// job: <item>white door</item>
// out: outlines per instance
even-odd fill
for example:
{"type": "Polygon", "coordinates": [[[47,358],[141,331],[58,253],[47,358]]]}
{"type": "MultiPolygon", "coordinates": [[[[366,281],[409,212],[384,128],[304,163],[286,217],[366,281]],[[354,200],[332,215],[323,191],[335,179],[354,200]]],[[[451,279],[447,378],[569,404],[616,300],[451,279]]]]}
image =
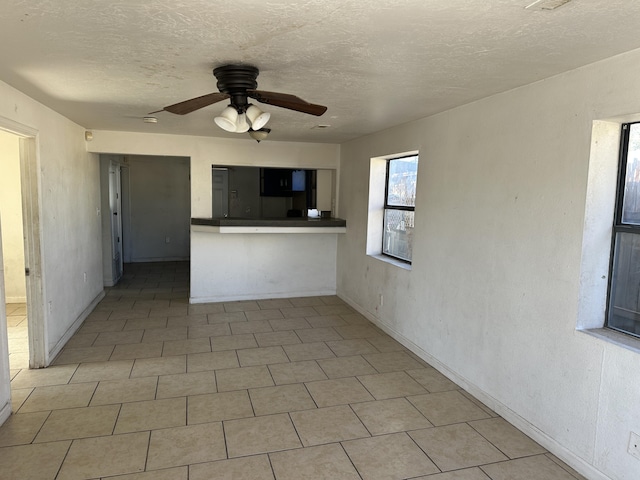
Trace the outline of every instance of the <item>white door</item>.
{"type": "Polygon", "coordinates": [[[112,163],[109,169],[109,200],[111,219],[112,249],[112,254],[113,276],[114,284],[118,282],[122,276],[123,264],[122,239],[122,222],[120,213],[121,211],[121,168],[118,164],[112,163]]]}
{"type": "Polygon", "coordinates": [[[228,182],[228,170],[225,168],[217,168],[213,167],[213,180],[212,184],[213,188],[213,202],[212,217],[217,218],[228,217],[229,207],[228,182]]]}

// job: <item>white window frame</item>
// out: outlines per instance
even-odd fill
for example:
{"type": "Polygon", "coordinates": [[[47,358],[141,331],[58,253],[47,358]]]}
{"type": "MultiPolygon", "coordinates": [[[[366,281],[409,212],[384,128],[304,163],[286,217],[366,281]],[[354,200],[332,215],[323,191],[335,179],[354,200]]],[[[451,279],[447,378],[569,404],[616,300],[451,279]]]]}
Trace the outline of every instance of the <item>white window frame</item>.
{"type": "MultiPolygon", "coordinates": [[[[612,231],[611,248],[611,256],[607,297],[606,320],[605,324],[608,328],[640,339],[640,334],[637,330],[638,318],[637,310],[627,310],[628,319],[635,325],[629,326],[621,325],[617,319],[626,317],[624,313],[616,317],[616,321],[612,318],[619,307],[615,306],[614,296],[620,283],[624,286],[625,278],[621,272],[621,276],[614,276],[616,270],[625,266],[618,257],[624,244],[621,235],[640,235],[640,225],[634,222],[626,221],[624,217],[624,208],[625,192],[628,188],[627,181],[627,168],[630,134],[632,126],[640,126],[640,122],[623,123],[621,129],[618,168],[617,173],[618,178],[617,185],[616,200],[612,231]]],[[[637,263],[631,263],[637,267],[637,263]]]]}
{"type": "Polygon", "coordinates": [[[581,264],[576,329],[607,343],[613,344],[631,351],[640,354],[640,339],[608,328],[605,321],[611,252],[611,244],[616,196],[621,124],[640,121],[640,115],[628,115],[604,119],[594,120],[592,125],[585,207],[585,216],[583,230],[581,264]]]}
{"type": "Polygon", "coordinates": [[[387,160],[392,159],[406,157],[415,155],[419,156],[419,150],[414,150],[377,157],[370,158],[369,194],[367,232],[366,251],[367,255],[406,270],[412,270],[412,264],[400,260],[382,253],[384,213],[386,188],[386,178],[387,160]]]}

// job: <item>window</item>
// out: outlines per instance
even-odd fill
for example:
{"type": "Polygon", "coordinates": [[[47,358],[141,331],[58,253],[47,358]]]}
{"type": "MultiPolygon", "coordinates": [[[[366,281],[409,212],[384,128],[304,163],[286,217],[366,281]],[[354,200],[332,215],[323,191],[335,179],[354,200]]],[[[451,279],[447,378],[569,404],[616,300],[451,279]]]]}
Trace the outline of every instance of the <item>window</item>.
{"type": "Polygon", "coordinates": [[[413,235],[418,159],[417,155],[387,159],[386,164],[386,173],[384,207],[383,224],[382,249],[383,254],[411,263],[412,255],[412,241],[413,235]]]}
{"type": "Polygon", "coordinates": [[[607,327],[640,337],[640,122],[622,125],[617,195],[613,229],[613,240],[607,312],[607,327]]]}

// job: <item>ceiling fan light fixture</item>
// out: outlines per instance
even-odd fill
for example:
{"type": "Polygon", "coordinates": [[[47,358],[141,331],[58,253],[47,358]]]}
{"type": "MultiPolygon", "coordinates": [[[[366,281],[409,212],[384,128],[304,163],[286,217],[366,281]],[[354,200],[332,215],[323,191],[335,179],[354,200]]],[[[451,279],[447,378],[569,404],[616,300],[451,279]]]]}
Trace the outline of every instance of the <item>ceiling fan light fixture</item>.
{"type": "Polygon", "coordinates": [[[222,112],[219,116],[214,118],[215,123],[221,128],[226,131],[233,133],[238,132],[237,127],[238,118],[239,116],[237,110],[231,106],[227,106],[222,112]]]}
{"type": "Polygon", "coordinates": [[[249,131],[250,127],[249,123],[247,120],[247,115],[244,113],[240,114],[239,113],[236,123],[236,128],[235,132],[238,133],[245,133],[245,132],[249,131]]]}
{"type": "Polygon", "coordinates": [[[249,135],[259,143],[267,138],[271,130],[272,129],[266,128],[261,128],[257,130],[253,130],[249,131],[249,135]]]}
{"type": "Polygon", "coordinates": [[[251,126],[254,131],[258,131],[266,125],[270,118],[270,113],[264,112],[254,105],[250,104],[246,111],[246,115],[250,122],[251,126]]]}

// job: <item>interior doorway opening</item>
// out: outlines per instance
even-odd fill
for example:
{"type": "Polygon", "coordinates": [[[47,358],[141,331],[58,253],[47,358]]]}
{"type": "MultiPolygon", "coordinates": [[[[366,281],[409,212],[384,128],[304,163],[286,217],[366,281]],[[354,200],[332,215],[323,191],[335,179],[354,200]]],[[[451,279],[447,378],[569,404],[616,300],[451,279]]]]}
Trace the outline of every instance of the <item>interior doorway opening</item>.
{"type": "Polygon", "coordinates": [[[0,220],[2,224],[2,233],[1,237],[3,257],[4,300],[7,318],[7,334],[9,350],[9,362],[11,371],[29,367],[29,354],[26,285],[25,276],[25,264],[22,202],[22,185],[20,169],[20,137],[14,134],[0,130],[0,220]]]}
{"type": "Polygon", "coordinates": [[[3,199],[2,204],[8,203],[8,210],[0,213],[0,245],[5,246],[5,253],[0,247],[0,424],[11,414],[11,389],[10,378],[23,368],[41,368],[46,366],[46,328],[44,316],[43,273],[40,214],[38,140],[36,130],[0,116],[0,178],[12,184],[0,186],[3,192],[11,194],[11,200],[3,199]],[[5,273],[5,264],[9,267],[5,273]]]}
{"type": "MultiPolygon", "coordinates": [[[[2,265],[11,265],[11,281],[17,285],[24,285],[24,291],[12,289],[7,296],[6,287],[2,289],[0,300],[5,306],[9,300],[13,305],[17,301],[20,306],[12,309],[12,313],[25,312],[26,319],[18,322],[22,325],[26,321],[26,331],[15,336],[27,335],[23,355],[15,355],[14,360],[19,361],[31,368],[41,368],[46,366],[45,351],[45,337],[46,333],[44,317],[43,275],[40,231],[39,174],[37,151],[37,131],[26,126],[0,117],[0,132],[8,145],[8,150],[0,150],[0,170],[4,179],[6,166],[9,179],[13,186],[9,187],[13,198],[11,208],[16,211],[13,218],[2,228],[3,246],[4,239],[11,238],[12,244],[8,251],[2,254],[2,265]],[[16,230],[20,231],[20,225],[23,229],[18,233],[22,238],[16,240],[16,230]]],[[[9,219],[9,213],[2,216],[9,219]]]]}
{"type": "Polygon", "coordinates": [[[190,215],[191,209],[190,158],[184,157],[100,154],[101,185],[102,225],[104,286],[111,287],[121,282],[127,264],[167,262],[188,262],[190,258],[190,215]]]}

